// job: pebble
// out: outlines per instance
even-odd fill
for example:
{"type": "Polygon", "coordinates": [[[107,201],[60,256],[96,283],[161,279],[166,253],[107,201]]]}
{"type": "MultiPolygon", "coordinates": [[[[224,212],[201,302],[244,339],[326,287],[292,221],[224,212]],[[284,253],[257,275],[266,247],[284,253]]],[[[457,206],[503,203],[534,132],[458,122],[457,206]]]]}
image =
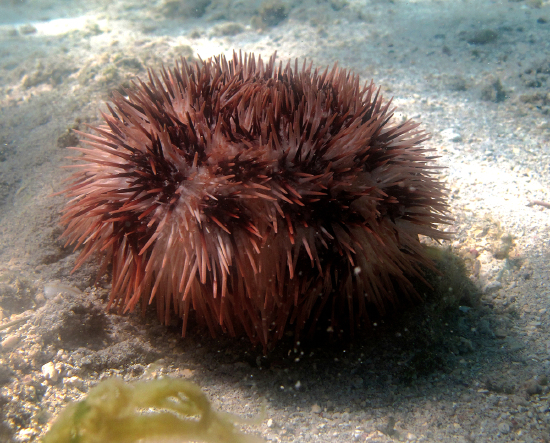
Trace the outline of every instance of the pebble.
{"type": "Polygon", "coordinates": [[[16,346],[19,342],[20,341],[20,337],[16,334],[12,334],[5,337],[1,344],[2,348],[2,349],[6,350],[11,349],[16,346]]]}
{"type": "Polygon", "coordinates": [[[526,393],[530,396],[542,393],[542,387],[537,380],[533,379],[527,382],[526,387],[526,393]]]}
{"type": "Polygon", "coordinates": [[[43,292],[40,292],[36,294],[35,299],[36,302],[41,305],[45,303],[46,302],[46,298],[43,292]]]}
{"type": "MultiPolygon", "coordinates": [[[[492,328],[491,327],[490,322],[485,319],[481,319],[478,324],[477,326],[477,330],[481,333],[483,334],[487,334],[491,336],[496,336],[496,331],[493,332],[492,328]]],[[[506,337],[506,333],[504,331],[504,337],[506,337]]]]}
{"type": "Polygon", "coordinates": [[[51,282],[46,284],[45,284],[43,293],[46,299],[51,299],[60,293],[65,293],[71,295],[79,295],[83,293],[76,287],[58,282],[51,282]]]}
{"type": "Polygon", "coordinates": [[[63,380],[63,384],[67,387],[71,388],[69,387],[75,388],[80,390],[84,390],[84,385],[85,387],[84,381],[80,378],[76,376],[71,376],[73,377],[65,377],[63,380]]]}
{"type": "Polygon", "coordinates": [[[462,140],[462,136],[453,128],[448,128],[444,130],[440,132],[440,134],[445,141],[452,142],[461,142],[462,140]]]}
{"type": "Polygon", "coordinates": [[[33,436],[34,438],[38,433],[35,429],[31,428],[25,428],[20,430],[17,434],[17,441],[22,442],[32,441],[34,440],[33,436]]]}
{"type": "Polygon", "coordinates": [[[498,431],[502,433],[503,434],[508,434],[510,431],[510,426],[508,423],[504,422],[498,424],[498,431]]]}
{"type": "Polygon", "coordinates": [[[360,377],[356,377],[352,379],[352,386],[356,389],[362,389],[364,385],[364,380],[360,377]]]}
{"type": "Polygon", "coordinates": [[[483,293],[486,294],[491,293],[497,290],[502,288],[502,283],[498,281],[492,281],[484,286],[482,290],[483,293]]]}
{"type": "Polygon", "coordinates": [[[508,340],[507,339],[508,349],[510,352],[514,352],[519,350],[524,349],[525,345],[524,343],[518,340],[512,338],[508,340]]]}
{"type": "Polygon", "coordinates": [[[59,374],[53,362],[49,362],[49,363],[44,364],[41,369],[42,370],[42,374],[46,380],[49,380],[55,382],[59,379],[58,378],[59,374]]]}
{"type": "Polygon", "coordinates": [[[314,413],[320,413],[321,411],[321,407],[317,404],[313,404],[311,407],[311,412],[314,413]]]}
{"type": "Polygon", "coordinates": [[[474,348],[471,340],[467,339],[463,337],[460,337],[459,351],[462,353],[470,352],[474,350],[474,348]]]}

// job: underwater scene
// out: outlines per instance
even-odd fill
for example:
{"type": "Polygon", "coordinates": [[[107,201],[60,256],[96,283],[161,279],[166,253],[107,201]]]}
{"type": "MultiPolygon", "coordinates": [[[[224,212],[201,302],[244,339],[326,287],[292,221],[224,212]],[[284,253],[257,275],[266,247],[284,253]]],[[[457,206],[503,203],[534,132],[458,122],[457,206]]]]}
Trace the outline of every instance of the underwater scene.
{"type": "Polygon", "coordinates": [[[0,0],[0,443],[261,442],[504,442],[549,443],[550,435],[550,0],[0,0]]]}

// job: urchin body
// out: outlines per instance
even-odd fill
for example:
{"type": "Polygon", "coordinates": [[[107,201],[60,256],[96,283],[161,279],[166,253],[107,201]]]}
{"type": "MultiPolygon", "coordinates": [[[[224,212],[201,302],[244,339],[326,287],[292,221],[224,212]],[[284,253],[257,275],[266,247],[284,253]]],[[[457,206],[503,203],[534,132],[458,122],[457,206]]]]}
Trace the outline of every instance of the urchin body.
{"type": "Polygon", "coordinates": [[[150,72],[148,84],[142,82],[127,91],[127,98],[116,93],[103,126],[94,129],[98,135],[84,134],[89,148],[75,148],[85,155],[67,192],[70,197],[62,218],[68,243],[84,246],[77,267],[96,252],[104,257],[104,271],[111,262],[113,279],[110,303],[125,312],[141,303],[143,307],[155,300],[160,320],[168,324],[172,312],[183,319],[183,333],[190,315],[207,325],[213,335],[220,331],[234,335],[244,332],[267,350],[291,328],[298,338],[306,326],[313,329],[320,317],[326,318],[326,328],[351,330],[369,322],[369,312],[384,313],[388,307],[395,307],[414,292],[409,277],[422,275],[422,267],[431,265],[418,238],[420,234],[439,239],[447,237],[437,226],[447,221],[444,188],[430,163],[433,159],[422,145],[427,136],[413,122],[391,123],[390,102],[384,102],[372,83],[361,86],[357,76],[335,67],[323,72],[306,67],[275,65],[274,56],[266,63],[252,55],[235,55],[231,61],[221,57],[192,65],[183,62],[171,71],[150,72]]]}

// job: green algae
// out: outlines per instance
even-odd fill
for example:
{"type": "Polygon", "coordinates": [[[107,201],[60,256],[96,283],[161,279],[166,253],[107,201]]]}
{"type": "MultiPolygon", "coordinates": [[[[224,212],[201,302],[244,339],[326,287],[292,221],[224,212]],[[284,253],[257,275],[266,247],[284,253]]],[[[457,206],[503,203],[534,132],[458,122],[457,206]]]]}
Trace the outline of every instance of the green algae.
{"type": "Polygon", "coordinates": [[[118,378],[112,378],[101,382],[89,392],[88,396],[82,401],[69,404],[61,413],[42,440],[42,443],[125,443],[196,442],[219,443],[259,443],[262,439],[236,431],[234,423],[242,420],[232,415],[215,411],[206,396],[197,385],[188,381],[170,378],[166,378],[128,383],[118,378]]]}

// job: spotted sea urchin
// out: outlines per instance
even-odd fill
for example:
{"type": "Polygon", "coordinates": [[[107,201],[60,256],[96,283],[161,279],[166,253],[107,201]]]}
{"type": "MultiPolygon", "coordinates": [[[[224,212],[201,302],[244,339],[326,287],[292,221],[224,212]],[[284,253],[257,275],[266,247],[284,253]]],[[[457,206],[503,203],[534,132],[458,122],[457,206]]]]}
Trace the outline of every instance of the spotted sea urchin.
{"type": "Polygon", "coordinates": [[[112,264],[111,305],[125,312],[155,302],[160,321],[169,324],[171,312],[182,318],[184,335],[189,316],[208,326],[211,333],[247,334],[251,341],[268,349],[291,327],[297,339],[306,327],[313,330],[320,317],[328,322],[321,327],[350,331],[369,323],[369,313],[383,314],[416,294],[408,278],[422,276],[422,266],[431,266],[418,237],[447,238],[437,225],[448,222],[444,185],[438,179],[429,150],[421,146],[427,137],[412,120],[393,124],[391,100],[385,102],[372,82],[361,86],[358,76],[337,67],[321,71],[305,64],[275,64],[275,55],[266,63],[251,54],[236,54],[229,60],[222,56],[190,65],[184,59],[172,70],[150,71],[148,83],[140,81],[125,91],[126,97],[115,92],[103,125],[93,129],[97,135],[81,134],[89,148],[71,148],[84,153],[66,193],[71,197],[62,216],[67,243],[84,247],[75,267],[97,252],[103,257],[102,273],[112,264]]]}

